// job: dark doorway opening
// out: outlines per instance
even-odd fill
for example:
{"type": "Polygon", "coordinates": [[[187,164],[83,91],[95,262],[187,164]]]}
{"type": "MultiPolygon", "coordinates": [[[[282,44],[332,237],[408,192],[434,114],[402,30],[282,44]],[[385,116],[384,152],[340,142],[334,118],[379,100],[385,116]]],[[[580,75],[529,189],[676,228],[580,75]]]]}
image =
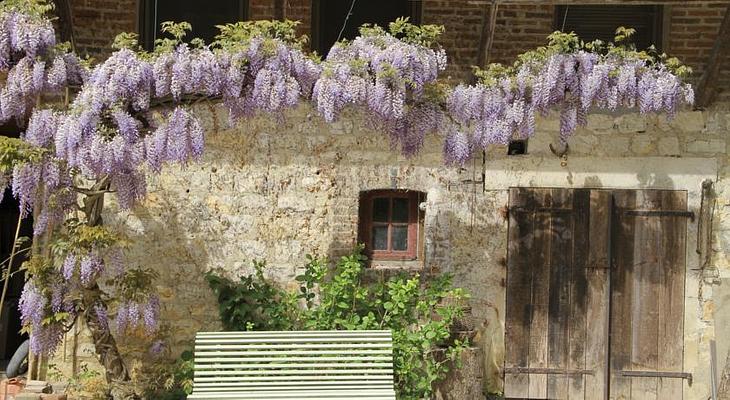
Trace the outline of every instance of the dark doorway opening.
{"type": "MultiPolygon", "coordinates": [[[[18,304],[25,280],[25,273],[18,272],[22,264],[26,260],[25,253],[22,249],[30,246],[30,240],[23,243],[20,254],[15,257],[12,265],[8,266],[9,258],[13,249],[17,224],[20,213],[18,200],[12,195],[11,189],[7,187],[2,194],[0,206],[0,277],[4,278],[10,266],[11,277],[8,283],[8,288],[0,317],[0,374],[5,370],[5,366],[22,342],[28,338],[28,334],[21,334],[20,313],[18,309],[18,304]]],[[[32,217],[28,217],[22,220],[19,233],[19,237],[33,238],[32,217]]],[[[10,123],[0,126],[0,136],[18,137],[20,130],[14,123],[10,123]]],[[[4,280],[0,279],[0,292],[4,284],[4,280]]]]}

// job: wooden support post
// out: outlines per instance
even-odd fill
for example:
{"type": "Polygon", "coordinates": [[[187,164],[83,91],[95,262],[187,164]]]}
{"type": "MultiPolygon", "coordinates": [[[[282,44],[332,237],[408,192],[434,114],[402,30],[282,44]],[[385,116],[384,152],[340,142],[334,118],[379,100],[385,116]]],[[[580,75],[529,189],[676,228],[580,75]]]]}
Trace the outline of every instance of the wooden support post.
{"type": "Polygon", "coordinates": [[[722,62],[730,53],[730,5],[728,5],[724,18],[717,36],[705,70],[697,87],[696,108],[705,108],[711,103],[715,95],[717,86],[716,81],[719,75],[722,62]]]}
{"type": "Polygon", "coordinates": [[[56,11],[59,18],[59,32],[61,40],[65,42],[69,42],[73,51],[76,50],[73,28],[72,13],[69,0],[54,0],[56,11]]]}

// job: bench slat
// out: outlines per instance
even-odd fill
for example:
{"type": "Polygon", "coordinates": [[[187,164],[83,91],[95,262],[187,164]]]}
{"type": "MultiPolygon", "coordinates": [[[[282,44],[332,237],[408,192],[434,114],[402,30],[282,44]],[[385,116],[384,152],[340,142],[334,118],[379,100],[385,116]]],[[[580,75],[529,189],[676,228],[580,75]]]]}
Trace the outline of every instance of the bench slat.
{"type": "Polygon", "coordinates": [[[310,369],[306,370],[300,369],[285,369],[247,370],[243,371],[229,370],[220,370],[208,371],[204,370],[198,371],[194,371],[194,376],[260,376],[283,375],[346,375],[351,374],[380,375],[393,375],[393,369],[364,369],[310,369]]]}
{"type": "Polygon", "coordinates": [[[216,345],[210,344],[200,345],[196,346],[196,352],[208,350],[235,349],[245,348],[246,350],[251,349],[389,349],[393,346],[389,343],[314,343],[304,344],[300,343],[274,344],[267,343],[257,344],[220,344],[216,345]]]}
{"type": "MultiPolygon", "coordinates": [[[[343,354],[343,350],[279,350],[273,349],[269,351],[248,351],[244,350],[240,351],[195,351],[195,357],[222,357],[227,356],[243,358],[247,357],[264,356],[274,359],[284,356],[300,356],[339,355],[343,354]]],[[[388,349],[380,350],[361,350],[348,352],[348,354],[354,353],[358,355],[385,355],[392,354],[392,350],[388,349]]]]}
{"type": "Polygon", "coordinates": [[[365,389],[371,388],[388,389],[394,384],[389,381],[363,382],[364,381],[342,381],[340,382],[245,382],[235,383],[231,382],[219,383],[198,383],[200,389],[204,390],[209,389],[219,391],[239,391],[244,392],[262,390],[274,391],[278,388],[289,390],[317,390],[339,388],[343,388],[356,389],[360,388],[365,389]]]}
{"type": "Polygon", "coordinates": [[[361,330],[353,331],[331,330],[321,330],[317,331],[223,331],[217,332],[213,331],[209,332],[197,332],[196,337],[221,336],[254,337],[261,336],[265,337],[278,336],[307,337],[305,336],[322,336],[329,335],[338,337],[355,336],[391,336],[391,332],[386,330],[361,330]]]}
{"type": "Polygon", "coordinates": [[[227,399],[312,399],[343,400],[355,399],[378,400],[391,400],[395,397],[393,390],[327,390],[325,391],[281,391],[277,392],[263,391],[252,393],[241,393],[213,392],[198,394],[192,394],[188,399],[208,400],[227,399]]]}
{"type": "Polygon", "coordinates": [[[316,336],[318,337],[290,337],[286,338],[282,337],[276,337],[244,338],[236,337],[214,338],[197,338],[196,343],[205,344],[238,343],[251,343],[255,344],[262,343],[323,343],[339,342],[354,343],[392,343],[392,339],[388,337],[336,337],[332,336],[328,337],[316,336]]]}
{"type": "Polygon", "coordinates": [[[323,382],[356,381],[359,379],[365,382],[376,382],[385,381],[392,382],[392,379],[385,375],[323,375],[269,375],[247,376],[208,376],[206,377],[200,376],[194,379],[197,382],[265,382],[282,381],[297,382],[312,381],[323,382]]]}
{"type": "Polygon", "coordinates": [[[231,369],[275,369],[298,368],[385,368],[392,368],[392,360],[380,362],[362,362],[354,363],[350,362],[340,363],[256,363],[234,364],[225,364],[221,363],[209,364],[200,364],[195,366],[196,371],[203,370],[218,370],[225,371],[231,369]]]}

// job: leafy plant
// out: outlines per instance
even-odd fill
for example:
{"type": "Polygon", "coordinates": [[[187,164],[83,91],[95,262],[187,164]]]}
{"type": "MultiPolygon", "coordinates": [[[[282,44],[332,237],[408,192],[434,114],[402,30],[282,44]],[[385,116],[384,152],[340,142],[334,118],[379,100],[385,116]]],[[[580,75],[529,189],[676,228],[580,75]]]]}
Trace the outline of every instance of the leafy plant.
{"type": "Polygon", "coordinates": [[[188,395],[192,393],[193,388],[194,364],[193,353],[186,349],[172,365],[168,363],[155,365],[151,370],[146,371],[145,375],[151,377],[153,380],[143,383],[146,388],[145,398],[159,400],[178,400],[183,399],[188,395]]]}
{"type": "Polygon", "coordinates": [[[458,355],[469,343],[452,338],[451,328],[456,320],[463,316],[463,301],[469,297],[462,289],[454,288],[451,276],[445,275],[434,277],[422,284],[418,276],[402,275],[370,283],[363,282],[365,257],[362,253],[362,247],[358,247],[350,254],[341,258],[328,274],[327,259],[308,256],[304,273],[296,278],[300,285],[298,294],[288,292],[263,277],[264,263],[255,263],[255,274],[242,277],[238,283],[209,272],[207,280],[218,296],[222,322],[228,330],[274,329],[281,330],[303,329],[308,330],[357,330],[388,329],[392,330],[396,386],[399,398],[406,400],[427,398],[431,393],[434,382],[443,378],[448,371],[449,362],[458,362],[458,355]]]}
{"type": "Polygon", "coordinates": [[[286,292],[278,288],[275,284],[264,277],[265,262],[260,261],[254,261],[255,274],[244,276],[237,282],[210,272],[206,274],[206,279],[218,297],[220,316],[226,330],[292,330],[296,318],[296,294],[286,292]]]}

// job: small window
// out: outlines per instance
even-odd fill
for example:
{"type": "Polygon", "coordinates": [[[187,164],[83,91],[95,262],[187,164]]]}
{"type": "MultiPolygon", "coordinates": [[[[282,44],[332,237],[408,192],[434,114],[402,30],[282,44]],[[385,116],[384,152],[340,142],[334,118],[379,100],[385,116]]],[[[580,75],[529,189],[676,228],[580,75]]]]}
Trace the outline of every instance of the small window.
{"type": "Polygon", "coordinates": [[[420,24],[421,1],[409,0],[375,0],[359,1],[337,0],[313,0],[313,46],[321,55],[326,56],[329,50],[338,39],[353,39],[358,35],[360,26],[367,23],[376,24],[385,28],[399,17],[409,17],[411,22],[420,24]]]}
{"type": "Polygon", "coordinates": [[[386,260],[397,261],[418,260],[420,251],[420,237],[422,232],[420,204],[424,197],[423,193],[412,191],[390,190],[378,190],[363,193],[360,198],[360,242],[364,243],[366,254],[373,260],[386,260]]]}
{"type": "Polygon", "coordinates": [[[143,45],[149,50],[153,47],[155,39],[160,38],[160,23],[167,21],[180,22],[185,21],[191,23],[193,30],[188,35],[187,39],[198,38],[204,39],[209,44],[218,33],[218,29],[214,26],[245,20],[247,12],[248,0],[221,0],[211,1],[189,0],[141,0],[140,5],[140,34],[143,45]]]}
{"type": "Polygon", "coordinates": [[[555,19],[555,30],[561,30],[565,32],[575,32],[583,40],[587,42],[599,39],[605,42],[613,41],[616,29],[621,26],[635,29],[636,33],[633,38],[633,42],[639,50],[643,50],[654,44],[658,50],[662,48],[662,34],[664,10],[661,5],[568,5],[564,6],[556,6],[555,19]]]}

